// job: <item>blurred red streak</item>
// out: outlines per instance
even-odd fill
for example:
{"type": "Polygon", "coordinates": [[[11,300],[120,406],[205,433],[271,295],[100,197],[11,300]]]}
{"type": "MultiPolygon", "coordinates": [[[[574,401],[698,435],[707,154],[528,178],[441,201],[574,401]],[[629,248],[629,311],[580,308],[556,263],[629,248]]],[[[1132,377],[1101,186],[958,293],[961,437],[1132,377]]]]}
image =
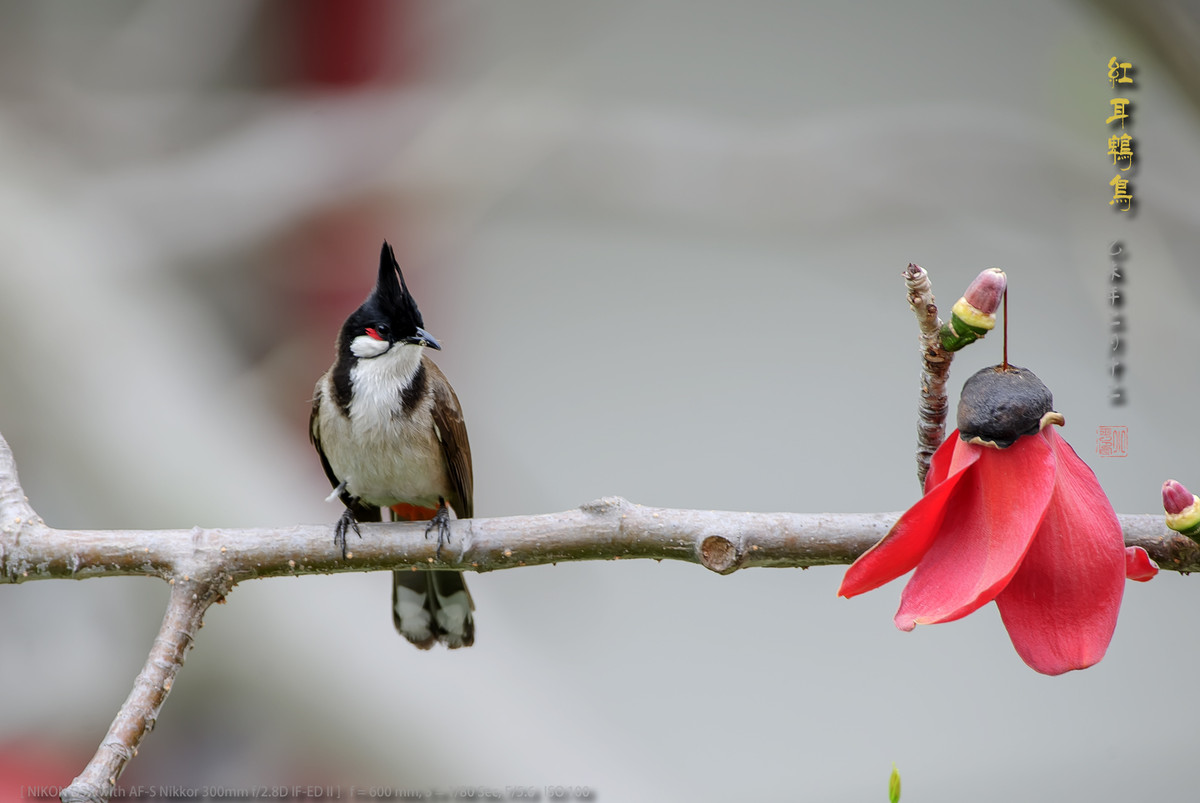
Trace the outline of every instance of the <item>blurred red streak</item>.
{"type": "Polygon", "coordinates": [[[298,81],[303,84],[350,88],[365,84],[393,81],[402,83],[411,78],[419,60],[413,46],[412,23],[420,11],[419,4],[408,0],[393,2],[389,0],[302,0],[286,8],[298,15],[298,81]]]}

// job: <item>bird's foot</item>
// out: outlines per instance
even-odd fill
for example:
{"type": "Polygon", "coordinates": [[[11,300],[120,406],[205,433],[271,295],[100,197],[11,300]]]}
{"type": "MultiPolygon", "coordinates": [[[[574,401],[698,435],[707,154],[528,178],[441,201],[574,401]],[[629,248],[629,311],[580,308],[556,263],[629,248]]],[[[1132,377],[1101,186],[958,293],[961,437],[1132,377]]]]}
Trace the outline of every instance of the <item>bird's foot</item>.
{"type": "Polygon", "coordinates": [[[339,519],[335,527],[335,535],[334,539],[335,547],[339,548],[343,559],[346,559],[347,555],[346,533],[351,529],[361,538],[361,534],[358,523],[351,511],[347,508],[339,519]]]}
{"type": "Polygon", "coordinates": [[[426,539],[436,527],[437,533],[437,548],[435,552],[435,558],[440,561],[442,548],[449,539],[449,511],[444,499],[439,499],[439,505],[435,516],[430,520],[425,532],[426,539]]]}

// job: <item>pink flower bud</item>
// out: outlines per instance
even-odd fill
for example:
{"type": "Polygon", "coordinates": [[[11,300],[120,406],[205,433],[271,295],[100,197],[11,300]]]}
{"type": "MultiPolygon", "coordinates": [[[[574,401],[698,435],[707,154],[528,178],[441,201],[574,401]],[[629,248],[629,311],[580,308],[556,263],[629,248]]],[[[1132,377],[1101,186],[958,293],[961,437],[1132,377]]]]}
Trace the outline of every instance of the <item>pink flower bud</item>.
{"type": "Polygon", "coordinates": [[[1174,480],[1168,480],[1162,485],[1163,503],[1166,513],[1166,523],[1169,528],[1196,540],[1200,540],[1200,499],[1194,495],[1180,483],[1174,480]]]}
{"type": "Polygon", "coordinates": [[[1168,514],[1176,515],[1181,513],[1194,503],[1194,495],[1180,483],[1174,480],[1165,481],[1162,488],[1163,506],[1168,514]]]}
{"type": "Polygon", "coordinates": [[[1006,275],[1000,268],[989,268],[980,273],[967,289],[963,296],[967,303],[982,313],[990,315],[995,313],[999,306],[1007,285],[1006,275]]]}

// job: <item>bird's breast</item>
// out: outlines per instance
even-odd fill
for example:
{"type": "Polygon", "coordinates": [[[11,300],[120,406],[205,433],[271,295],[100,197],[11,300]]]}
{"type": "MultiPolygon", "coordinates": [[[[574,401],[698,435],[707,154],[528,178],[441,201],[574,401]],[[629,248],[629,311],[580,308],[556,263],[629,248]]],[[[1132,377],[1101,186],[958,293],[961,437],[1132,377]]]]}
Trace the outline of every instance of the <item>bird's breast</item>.
{"type": "Polygon", "coordinates": [[[386,395],[357,388],[347,412],[327,400],[322,422],[321,443],[330,465],[338,479],[346,482],[346,492],[370,505],[387,506],[401,502],[426,507],[436,507],[439,497],[449,496],[450,483],[440,443],[435,435],[428,399],[408,410],[402,406],[400,389],[394,385],[386,395]]]}

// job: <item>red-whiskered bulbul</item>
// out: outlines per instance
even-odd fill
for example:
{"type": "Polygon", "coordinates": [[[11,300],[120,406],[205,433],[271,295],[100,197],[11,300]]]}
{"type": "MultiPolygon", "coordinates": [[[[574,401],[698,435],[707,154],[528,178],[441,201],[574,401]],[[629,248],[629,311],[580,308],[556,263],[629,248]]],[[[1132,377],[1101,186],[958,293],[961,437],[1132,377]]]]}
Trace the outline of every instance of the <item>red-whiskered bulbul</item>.
{"type": "MultiPolygon", "coordinates": [[[[377,282],[367,300],[345,320],[337,339],[335,363],[316,383],[309,433],[336,495],[347,506],[335,528],[335,544],[345,556],[347,531],[358,531],[358,521],[381,521],[381,508],[391,508],[393,520],[431,520],[425,534],[438,530],[438,557],[449,533],[447,503],[461,519],[473,515],[473,484],[470,448],[459,402],[449,382],[424,350],[442,348],[426,330],[416,303],[409,292],[390,245],[383,242],[377,282]]],[[[393,572],[393,620],[398,631],[419,648],[428,649],[438,640],[451,649],[471,645],[474,637],[473,603],[461,572],[434,569],[393,572]]]]}

